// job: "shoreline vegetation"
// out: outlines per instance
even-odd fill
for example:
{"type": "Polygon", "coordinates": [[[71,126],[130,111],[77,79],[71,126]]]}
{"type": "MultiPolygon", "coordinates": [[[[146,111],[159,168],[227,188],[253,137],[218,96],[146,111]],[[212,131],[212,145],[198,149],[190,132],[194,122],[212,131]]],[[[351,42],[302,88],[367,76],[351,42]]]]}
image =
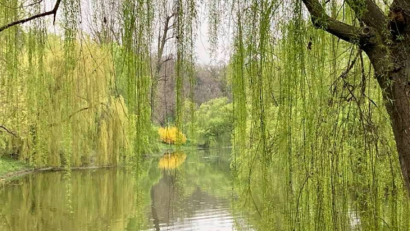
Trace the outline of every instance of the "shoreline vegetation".
{"type": "MultiPolygon", "coordinates": [[[[65,167],[41,167],[37,168],[30,166],[22,161],[18,160],[8,157],[0,157],[0,183],[11,180],[15,179],[17,177],[21,177],[26,175],[31,174],[42,172],[64,171],[68,169],[65,167]]],[[[197,150],[221,148],[231,148],[229,147],[223,147],[203,148],[199,146],[190,144],[182,145],[178,148],[177,145],[173,145],[160,143],[158,145],[158,153],[166,153],[173,152],[177,150],[184,152],[185,151],[192,151],[193,149],[197,150]]],[[[71,172],[72,171],[98,169],[115,168],[122,167],[125,165],[118,165],[100,166],[96,165],[96,166],[70,167],[71,172]]],[[[145,158],[155,157],[155,154],[146,154],[145,158]]]]}
{"type": "MultiPolygon", "coordinates": [[[[0,182],[4,181],[8,181],[13,179],[19,177],[30,174],[41,172],[64,171],[68,169],[65,167],[42,167],[38,168],[32,167],[20,161],[5,157],[0,157],[0,182]]],[[[111,166],[95,166],[73,167],[68,168],[72,171],[97,169],[114,168],[121,167],[121,165],[111,166]]]]}
{"type": "MultiPolygon", "coordinates": [[[[22,161],[14,159],[10,157],[6,157],[2,156],[4,157],[0,157],[0,182],[9,180],[18,177],[39,172],[58,171],[64,171],[68,169],[65,167],[53,167],[49,166],[41,167],[36,168],[27,164],[22,161]]],[[[163,153],[172,152],[176,150],[185,151],[196,149],[204,149],[196,145],[188,144],[177,147],[177,145],[173,145],[161,143],[159,143],[157,153],[163,153]]],[[[86,170],[95,169],[112,168],[116,168],[124,165],[112,165],[104,166],[96,165],[94,166],[70,167],[70,170],[86,170]]],[[[145,158],[153,157],[154,153],[145,155],[145,158]]]]}
{"type": "Polygon", "coordinates": [[[5,157],[0,157],[0,181],[2,181],[11,177],[14,175],[18,175],[31,170],[33,169],[28,165],[23,162],[11,158],[5,157]]]}

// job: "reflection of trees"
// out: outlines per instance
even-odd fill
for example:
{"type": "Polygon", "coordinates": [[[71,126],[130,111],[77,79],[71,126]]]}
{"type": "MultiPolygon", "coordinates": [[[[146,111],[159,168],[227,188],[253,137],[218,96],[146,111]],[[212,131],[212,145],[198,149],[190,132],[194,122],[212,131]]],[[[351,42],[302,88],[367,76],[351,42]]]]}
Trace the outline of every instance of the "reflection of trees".
{"type": "MultiPolygon", "coordinates": [[[[256,166],[252,170],[252,174],[250,177],[239,174],[239,178],[234,181],[234,189],[238,197],[233,205],[233,209],[236,217],[247,217],[250,224],[257,230],[287,230],[285,220],[287,215],[286,212],[286,202],[285,195],[283,192],[283,185],[285,185],[285,177],[277,171],[273,170],[273,168],[268,172],[263,172],[261,166],[256,166]]],[[[242,227],[239,223],[237,227],[242,227]]],[[[241,222],[239,219],[235,222],[241,222]]],[[[244,171],[245,174],[249,173],[244,171]]]]}
{"type": "Polygon", "coordinates": [[[184,189],[178,185],[176,181],[178,172],[173,170],[172,172],[168,171],[164,171],[163,177],[151,188],[151,202],[152,216],[156,228],[159,229],[159,223],[169,223],[172,219],[174,215],[174,211],[178,211],[181,206],[180,204],[182,201],[182,196],[180,192],[184,189]]]}
{"type": "MultiPolygon", "coordinates": [[[[196,211],[213,208],[221,204],[228,204],[228,198],[230,195],[230,186],[229,159],[217,157],[205,159],[203,157],[205,153],[198,151],[189,153],[184,164],[179,164],[179,168],[162,169],[162,177],[151,189],[151,215],[156,229],[159,230],[160,224],[171,224],[178,218],[192,217],[196,211]]],[[[161,160],[164,160],[164,156],[160,161],[159,167],[161,164],[161,160]]]]}
{"type": "MultiPolygon", "coordinates": [[[[138,196],[135,192],[136,182],[133,174],[123,170],[101,170],[72,172],[70,181],[64,180],[64,173],[47,173],[32,175],[14,182],[15,186],[11,186],[4,190],[0,191],[0,214],[3,214],[0,224],[0,230],[4,231],[13,230],[119,230],[125,230],[134,216],[134,212],[139,210],[143,207],[143,203],[138,204],[132,203],[138,196]],[[71,183],[71,196],[66,197],[65,184],[71,183]],[[70,197],[72,201],[67,201],[70,197]]],[[[140,222],[136,226],[142,227],[144,223],[140,222]]]]}
{"type": "Polygon", "coordinates": [[[178,167],[167,169],[159,169],[158,159],[149,159],[138,165],[138,169],[120,169],[84,171],[73,171],[69,181],[64,178],[64,173],[58,172],[31,175],[16,181],[11,185],[0,191],[0,231],[19,230],[85,230],[138,230],[145,229],[150,225],[149,218],[154,218],[157,230],[160,224],[173,222],[175,218],[183,218],[192,216],[197,211],[222,204],[227,204],[230,196],[230,186],[229,159],[220,157],[214,158],[202,152],[191,152],[173,163],[178,167]],[[68,183],[72,192],[67,196],[66,187],[68,183]],[[204,160],[204,156],[210,157],[204,160]],[[204,201],[206,205],[200,204],[204,201]]]}

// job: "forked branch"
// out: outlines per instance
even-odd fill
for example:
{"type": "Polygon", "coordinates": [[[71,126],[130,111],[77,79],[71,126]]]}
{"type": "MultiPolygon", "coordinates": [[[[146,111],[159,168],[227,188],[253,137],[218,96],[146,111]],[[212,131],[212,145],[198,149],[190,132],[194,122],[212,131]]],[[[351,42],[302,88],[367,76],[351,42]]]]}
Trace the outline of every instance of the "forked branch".
{"type": "Polygon", "coordinates": [[[346,24],[331,17],[327,13],[318,0],[302,0],[310,13],[313,23],[316,27],[320,28],[336,36],[341,39],[351,43],[356,43],[364,48],[376,43],[372,39],[376,33],[375,29],[371,27],[365,27],[361,28],[346,24]]]}
{"type": "Polygon", "coordinates": [[[311,15],[313,23],[317,27],[321,28],[334,35],[348,42],[359,39],[360,33],[360,28],[355,27],[339,21],[335,19],[330,17],[325,11],[325,10],[319,2],[318,0],[303,0],[304,3],[311,15]]]}

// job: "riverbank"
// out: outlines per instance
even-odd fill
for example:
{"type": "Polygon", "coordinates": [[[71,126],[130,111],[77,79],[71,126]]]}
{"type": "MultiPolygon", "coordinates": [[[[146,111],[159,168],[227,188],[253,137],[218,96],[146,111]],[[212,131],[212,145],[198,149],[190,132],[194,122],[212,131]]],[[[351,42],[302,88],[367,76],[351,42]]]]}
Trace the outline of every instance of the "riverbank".
{"type": "Polygon", "coordinates": [[[171,144],[159,143],[158,145],[159,153],[172,152],[177,151],[175,150],[184,151],[190,151],[198,149],[198,147],[197,145],[187,144],[178,146],[173,144],[171,144]]]}
{"type": "MultiPolygon", "coordinates": [[[[49,167],[35,168],[31,167],[23,162],[9,158],[0,158],[0,181],[4,181],[17,177],[38,172],[55,171],[65,171],[66,169],[67,168],[61,167],[49,167]]],[[[69,169],[73,171],[78,170],[84,170],[97,169],[108,168],[121,167],[119,166],[91,166],[87,167],[72,167],[69,169]]]]}
{"type": "MultiPolygon", "coordinates": [[[[32,167],[25,163],[21,161],[6,157],[0,157],[0,181],[2,181],[17,177],[24,175],[33,173],[37,172],[50,171],[62,171],[67,170],[63,167],[48,167],[36,168],[32,167]]],[[[158,143],[158,153],[161,154],[171,152],[180,151],[185,152],[194,150],[199,149],[197,145],[188,144],[179,146],[175,145],[171,145],[162,143],[158,143]]],[[[88,167],[72,167],[71,170],[80,170],[93,169],[106,168],[119,167],[117,166],[92,166],[88,167]]],[[[155,154],[150,154],[148,156],[152,156],[155,154]]]]}
{"type": "Polygon", "coordinates": [[[8,178],[14,175],[19,175],[17,174],[22,173],[33,170],[33,168],[32,168],[23,162],[9,158],[1,157],[0,160],[0,180],[8,178]]]}

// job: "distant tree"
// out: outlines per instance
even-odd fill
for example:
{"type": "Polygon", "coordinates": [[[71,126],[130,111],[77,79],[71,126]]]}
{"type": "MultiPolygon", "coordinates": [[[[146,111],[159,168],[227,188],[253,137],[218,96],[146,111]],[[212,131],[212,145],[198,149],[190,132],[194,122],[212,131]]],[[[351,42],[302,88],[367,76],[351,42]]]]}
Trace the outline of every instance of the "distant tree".
{"type": "Polygon", "coordinates": [[[227,97],[221,98],[216,98],[209,101],[205,103],[200,106],[196,113],[195,123],[194,127],[197,135],[197,143],[203,146],[208,147],[213,145],[219,142],[229,141],[230,137],[233,127],[232,107],[232,103],[229,103],[227,97]]]}

